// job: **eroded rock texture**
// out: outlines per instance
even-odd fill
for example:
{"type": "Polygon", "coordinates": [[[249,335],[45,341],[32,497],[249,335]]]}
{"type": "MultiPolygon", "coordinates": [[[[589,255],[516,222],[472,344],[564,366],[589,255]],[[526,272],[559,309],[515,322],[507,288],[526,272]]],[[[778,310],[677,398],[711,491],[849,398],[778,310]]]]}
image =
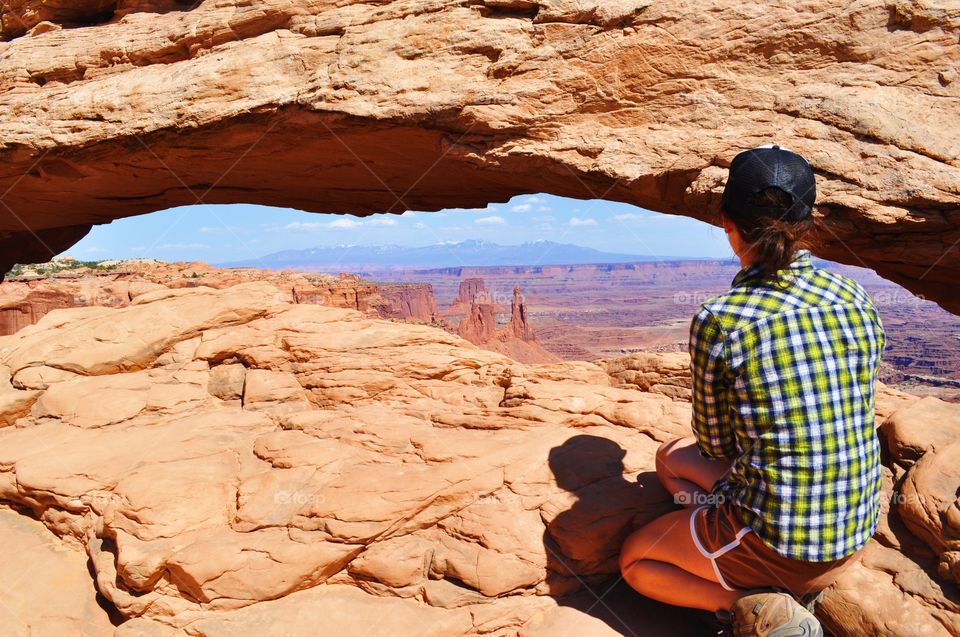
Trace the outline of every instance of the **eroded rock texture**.
{"type": "Polygon", "coordinates": [[[514,287],[510,311],[510,321],[498,326],[497,315],[504,309],[483,285],[482,279],[475,278],[467,280],[460,284],[459,293],[451,309],[455,311],[465,306],[462,298],[467,295],[472,299],[466,307],[466,316],[458,323],[456,334],[477,345],[506,355],[515,360],[528,363],[555,363],[561,360],[558,356],[545,349],[537,340],[533,329],[527,321],[527,308],[519,287],[514,287]]]}
{"type": "Polygon", "coordinates": [[[15,261],[44,260],[78,240],[90,225],[181,204],[248,201],[315,211],[362,213],[481,205],[517,194],[542,191],[585,199],[604,198],[713,221],[728,162],[741,149],[777,140],[809,157],[819,176],[819,242],[816,255],[871,268],[956,312],[960,303],[947,289],[960,272],[960,75],[960,12],[955,3],[929,0],[870,0],[855,3],[775,2],[747,6],[733,0],[658,4],[641,0],[402,0],[375,3],[286,0],[177,2],[173,0],[19,1],[4,3],[0,52],[0,192],[5,192],[0,218],[4,266],[15,261]]]}
{"type": "Polygon", "coordinates": [[[0,285],[0,335],[12,334],[31,324],[53,309],[93,305],[102,306],[125,306],[138,295],[161,288],[184,288],[201,286],[224,288],[248,281],[269,281],[285,291],[295,303],[324,305],[357,310],[368,316],[408,320],[441,325],[431,284],[414,283],[372,283],[355,274],[305,274],[287,270],[279,272],[251,268],[235,269],[220,269],[201,262],[182,262],[170,263],[148,260],[117,261],[113,270],[93,270],[86,266],[58,272],[47,277],[34,274],[9,278],[0,285]]]}
{"type": "MultiPolygon", "coordinates": [[[[369,634],[374,635],[555,635],[559,625],[590,636],[618,634],[605,624],[561,602],[587,585],[602,593],[615,581],[619,544],[632,529],[673,507],[652,471],[658,442],[689,433],[690,406],[681,392],[690,375],[682,355],[640,354],[603,363],[521,364],[433,327],[369,318],[354,310],[290,303],[287,292],[267,282],[248,282],[225,288],[159,289],[137,295],[128,306],[56,309],[15,335],[0,338],[0,503],[36,517],[51,534],[45,544],[73,551],[72,565],[91,559],[91,581],[114,613],[117,635],[369,634]]],[[[959,635],[956,586],[956,443],[938,425],[957,420],[957,406],[879,387],[876,416],[893,451],[887,482],[892,504],[867,558],[828,594],[819,611],[840,636],[959,635]]],[[[59,618],[76,634],[103,634],[103,619],[82,581],[68,589],[59,618]]],[[[677,620],[664,630],[654,630],[662,607],[633,618],[628,634],[676,636],[703,633],[677,620]]],[[[14,605],[15,620],[29,625],[35,606],[14,605]]],[[[5,535],[10,511],[0,517],[5,535]]]]}

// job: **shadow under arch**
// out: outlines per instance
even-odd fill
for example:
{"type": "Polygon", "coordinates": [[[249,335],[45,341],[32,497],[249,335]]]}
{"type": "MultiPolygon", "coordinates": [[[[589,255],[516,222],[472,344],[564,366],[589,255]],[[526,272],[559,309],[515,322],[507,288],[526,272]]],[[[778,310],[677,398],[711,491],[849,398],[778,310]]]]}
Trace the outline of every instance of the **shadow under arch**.
{"type": "Polygon", "coordinates": [[[549,451],[548,463],[558,486],[575,496],[575,502],[548,521],[543,539],[547,555],[547,585],[551,595],[562,605],[574,608],[604,622],[613,630],[628,637],[684,637],[704,634],[704,627],[692,611],[659,603],[637,593],[620,577],[618,564],[619,548],[629,533],[657,517],[676,508],[668,492],[662,487],[654,471],[640,472],[635,483],[623,478],[625,451],[618,443],[600,436],[582,434],[574,436],[549,451]]]}

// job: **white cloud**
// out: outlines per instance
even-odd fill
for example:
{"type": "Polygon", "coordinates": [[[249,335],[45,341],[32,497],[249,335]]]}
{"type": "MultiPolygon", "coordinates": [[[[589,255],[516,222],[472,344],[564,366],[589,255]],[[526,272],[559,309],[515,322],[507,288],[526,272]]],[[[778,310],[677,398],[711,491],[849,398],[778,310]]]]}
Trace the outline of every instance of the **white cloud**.
{"type": "Polygon", "coordinates": [[[548,206],[542,205],[537,208],[538,213],[539,212],[548,212],[552,210],[552,208],[548,206]]]}
{"type": "Polygon", "coordinates": [[[554,216],[550,215],[543,215],[537,216],[532,218],[533,221],[540,222],[549,222],[557,220],[554,216]]]}
{"type": "Polygon", "coordinates": [[[329,228],[348,229],[359,227],[361,225],[359,221],[346,217],[341,217],[322,225],[329,228]]]}
{"type": "Polygon", "coordinates": [[[532,204],[536,204],[545,203],[544,199],[538,196],[534,195],[529,197],[524,201],[527,203],[532,204]]]}
{"type": "Polygon", "coordinates": [[[493,216],[477,218],[474,223],[486,225],[498,224],[502,224],[506,223],[505,219],[502,217],[494,215],[493,216]]]}
{"type": "Polygon", "coordinates": [[[584,218],[572,217],[568,222],[570,226],[596,226],[598,225],[596,220],[592,218],[584,218]]]}
{"type": "Polygon", "coordinates": [[[518,204],[511,207],[511,212],[525,212],[529,211],[534,207],[528,203],[524,203],[522,204],[518,204]]]}
{"type": "Polygon", "coordinates": [[[292,222],[280,227],[274,226],[266,228],[272,231],[279,230],[313,230],[325,227],[325,224],[317,222],[292,222]]]}

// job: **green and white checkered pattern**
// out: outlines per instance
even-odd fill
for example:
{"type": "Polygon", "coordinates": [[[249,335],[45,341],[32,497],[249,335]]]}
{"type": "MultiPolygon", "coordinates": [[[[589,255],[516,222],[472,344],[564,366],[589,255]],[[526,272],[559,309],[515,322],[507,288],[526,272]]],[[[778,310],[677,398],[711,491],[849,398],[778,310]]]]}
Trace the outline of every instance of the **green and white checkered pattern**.
{"type": "Polygon", "coordinates": [[[879,514],[881,481],[880,448],[874,422],[874,388],[885,337],[878,311],[864,289],[852,279],[812,266],[809,250],[798,250],[788,268],[781,271],[782,284],[763,278],[757,266],[743,267],[733,279],[731,291],[703,302],[691,324],[690,347],[693,382],[693,427],[702,455],[734,461],[730,472],[714,486],[713,495],[733,500],[744,519],[767,545],[786,557],[823,563],[841,558],[863,546],[875,531],[879,514]]]}

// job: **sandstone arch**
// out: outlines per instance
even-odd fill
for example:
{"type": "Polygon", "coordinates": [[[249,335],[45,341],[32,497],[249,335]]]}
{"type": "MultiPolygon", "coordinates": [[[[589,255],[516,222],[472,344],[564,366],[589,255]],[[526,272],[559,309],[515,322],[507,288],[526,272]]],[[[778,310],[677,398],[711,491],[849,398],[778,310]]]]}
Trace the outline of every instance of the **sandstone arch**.
{"type": "Polygon", "coordinates": [[[952,2],[872,0],[851,4],[773,2],[749,7],[732,0],[662,3],[637,0],[402,0],[375,3],[291,0],[178,2],[174,0],[127,0],[66,3],[49,0],[5,2],[0,49],[0,245],[4,270],[15,261],[45,260],[76,242],[93,224],[182,204],[248,202],[290,206],[318,212],[370,213],[484,204],[528,192],[617,200],[668,213],[711,220],[730,156],[741,148],[775,139],[808,155],[820,175],[820,256],[869,267],[958,313],[960,300],[948,290],[960,270],[960,9],[952,2]]]}

